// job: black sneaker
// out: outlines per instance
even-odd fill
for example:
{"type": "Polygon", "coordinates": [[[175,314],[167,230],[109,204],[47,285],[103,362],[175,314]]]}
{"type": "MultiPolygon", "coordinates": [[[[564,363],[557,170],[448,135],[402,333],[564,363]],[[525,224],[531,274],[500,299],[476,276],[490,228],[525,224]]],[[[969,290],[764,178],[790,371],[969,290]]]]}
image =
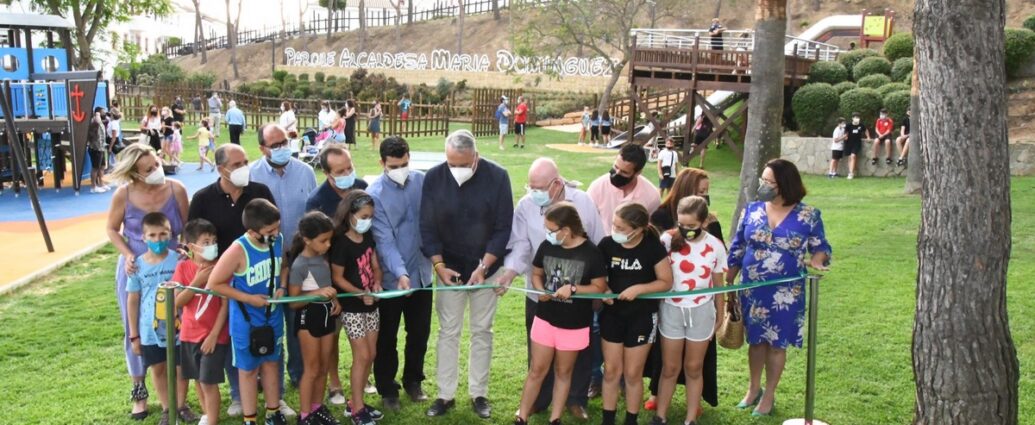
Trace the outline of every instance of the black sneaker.
{"type": "Polygon", "coordinates": [[[297,421],[297,425],[322,425],[320,421],[315,416],[313,413],[311,413],[304,418],[300,415],[297,421]]]}
{"type": "Polygon", "coordinates": [[[314,418],[317,424],[324,425],[340,425],[340,422],[335,419],[333,415],[330,411],[325,405],[321,405],[320,408],[313,412],[311,412],[308,418],[314,418]]]}
{"type": "Polygon", "coordinates": [[[185,406],[177,410],[177,414],[182,421],[188,423],[194,423],[199,421],[200,417],[195,413],[187,406],[185,406]]]}
{"type": "Polygon", "coordinates": [[[885,160],[886,165],[892,165],[893,162],[891,158],[889,157],[885,160]]]}
{"type": "Polygon", "coordinates": [[[897,160],[897,165],[901,167],[905,167],[906,163],[906,159],[902,158],[901,158],[897,160]]]}
{"type": "Polygon", "coordinates": [[[430,417],[436,417],[445,415],[448,411],[455,407],[455,400],[436,399],[433,403],[431,407],[427,410],[426,415],[430,417]]]}
{"type": "Polygon", "coordinates": [[[512,147],[514,148],[518,148],[519,146],[519,145],[515,143],[512,147]]]}
{"type": "Polygon", "coordinates": [[[361,410],[351,417],[354,425],[374,425],[377,423],[374,419],[369,413],[369,408],[365,408],[361,410]]]}
{"type": "MultiPolygon", "coordinates": [[[[373,421],[378,421],[384,418],[383,412],[378,410],[374,409],[368,405],[365,405],[362,411],[356,413],[357,416],[365,411],[369,415],[373,421]]],[[[353,411],[351,405],[351,399],[346,404],[346,408],[344,414],[345,418],[353,417],[353,411]]]]}
{"type": "Polygon", "coordinates": [[[401,406],[400,399],[397,397],[383,397],[382,400],[383,408],[389,411],[396,412],[400,410],[401,406]]]}
{"type": "Polygon", "coordinates": [[[286,418],[279,410],[271,414],[267,413],[265,420],[265,425],[288,425],[288,422],[286,418]]]}
{"type": "Polygon", "coordinates": [[[413,382],[404,384],[405,391],[411,400],[415,402],[422,402],[428,400],[428,396],[423,391],[419,382],[413,382]]]}
{"type": "Polygon", "coordinates": [[[160,419],[158,423],[160,425],[169,425],[170,423],[170,411],[166,410],[162,412],[160,419]]]}
{"type": "Polygon", "coordinates": [[[491,406],[489,400],[485,397],[480,396],[475,398],[472,402],[474,411],[480,418],[487,419],[491,417],[491,406]]]}
{"type": "Polygon", "coordinates": [[[871,164],[872,166],[876,166],[878,163],[878,159],[876,158],[872,158],[871,160],[871,164]]]}
{"type": "Polygon", "coordinates": [[[660,417],[656,416],[654,416],[649,423],[649,425],[667,425],[667,421],[664,419],[660,417]]]}

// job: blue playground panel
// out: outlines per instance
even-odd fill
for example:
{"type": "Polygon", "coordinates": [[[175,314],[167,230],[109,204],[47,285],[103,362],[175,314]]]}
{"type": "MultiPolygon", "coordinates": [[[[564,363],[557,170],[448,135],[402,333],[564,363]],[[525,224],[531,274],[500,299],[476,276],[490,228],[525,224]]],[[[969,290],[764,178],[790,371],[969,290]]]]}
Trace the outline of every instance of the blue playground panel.
{"type": "MultiPolygon", "coordinates": [[[[12,82],[12,105],[15,118],[22,119],[32,116],[45,119],[54,118],[65,118],[69,117],[67,90],[63,84],[29,84],[28,58],[26,48],[0,48],[0,59],[9,55],[15,58],[13,64],[14,70],[9,71],[0,65],[0,80],[6,79],[20,82],[12,82]]],[[[33,48],[34,58],[39,60],[37,71],[54,72],[62,72],[70,70],[65,49],[45,48],[33,48]],[[47,64],[52,64],[54,69],[48,69],[47,64]]],[[[97,107],[108,107],[107,83],[102,81],[98,83],[95,99],[90,111],[97,107]]],[[[0,118],[4,117],[2,111],[0,111],[0,118]]]]}

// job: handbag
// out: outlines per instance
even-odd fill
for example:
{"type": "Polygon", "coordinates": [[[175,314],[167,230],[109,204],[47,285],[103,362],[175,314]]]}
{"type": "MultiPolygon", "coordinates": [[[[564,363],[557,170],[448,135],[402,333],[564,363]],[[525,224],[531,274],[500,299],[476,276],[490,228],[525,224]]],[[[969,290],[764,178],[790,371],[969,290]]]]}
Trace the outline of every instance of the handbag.
{"type": "Polygon", "coordinates": [[[727,349],[736,350],[743,346],[745,338],[745,330],[741,310],[736,296],[734,295],[726,304],[726,311],[721,325],[717,332],[717,341],[720,346],[727,349]]]}
{"type": "MultiPolygon", "coordinates": [[[[273,327],[268,325],[270,313],[272,308],[272,304],[267,304],[265,311],[266,321],[264,325],[256,327],[251,326],[251,321],[245,305],[241,302],[237,301],[245,319],[249,324],[250,329],[249,334],[249,351],[253,356],[260,357],[266,356],[275,352],[276,344],[275,332],[273,327]]],[[[273,245],[269,247],[271,266],[271,271],[268,285],[269,297],[272,298],[274,294],[273,281],[274,272],[272,270],[275,263],[273,253],[273,245]]]]}

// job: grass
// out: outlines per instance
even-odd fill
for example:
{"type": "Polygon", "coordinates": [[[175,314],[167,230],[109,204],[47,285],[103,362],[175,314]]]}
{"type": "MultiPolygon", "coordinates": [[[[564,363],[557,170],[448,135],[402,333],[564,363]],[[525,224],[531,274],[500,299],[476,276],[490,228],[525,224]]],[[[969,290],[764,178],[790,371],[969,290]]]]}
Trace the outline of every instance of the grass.
{"type": "MultiPolygon", "coordinates": [[[[805,201],[822,209],[828,237],[834,249],[834,265],[821,284],[816,416],[835,424],[909,424],[913,414],[914,387],[911,365],[911,332],[915,304],[916,238],[919,220],[919,198],[902,194],[903,180],[861,178],[850,182],[807,175],[805,181],[810,193],[805,201]]],[[[128,386],[121,346],[122,331],[114,295],[114,250],[107,248],[0,300],[0,404],[7,407],[5,423],[128,423],[128,386]]],[[[518,294],[508,294],[501,300],[495,323],[495,345],[490,393],[496,411],[491,421],[481,421],[470,411],[462,376],[458,408],[446,418],[431,421],[422,415],[427,406],[404,402],[402,412],[388,415],[381,424],[441,423],[446,424],[510,423],[525,375],[523,301],[518,294]]],[[[1013,259],[1009,271],[1008,308],[1021,367],[1020,400],[1035,400],[1035,372],[1028,365],[1035,361],[1035,299],[1035,283],[1035,178],[1013,178],[1013,259]]],[[[790,350],[774,417],[755,419],[733,407],[743,394],[747,378],[746,351],[719,350],[720,407],[706,409],[700,424],[780,424],[784,419],[802,416],[805,372],[805,350],[790,350]]],[[[558,161],[565,176],[587,184],[609,169],[614,153],[576,154],[545,148],[544,144],[572,142],[573,136],[533,128],[527,150],[517,150],[497,151],[494,141],[483,139],[482,154],[509,169],[516,199],[523,193],[528,164],[539,156],[551,156],[558,161]]],[[[738,186],[739,164],[726,148],[709,154],[713,207],[727,229],[738,186]]],[[[378,174],[377,155],[363,143],[353,154],[361,175],[378,174]]],[[[426,364],[425,390],[434,395],[434,331],[426,364]]],[[[440,151],[441,137],[410,140],[414,151],[440,151]]],[[[1035,423],[1035,403],[1020,403],[1020,423],[1035,423]]],[[[685,412],[681,388],[670,416],[676,424],[685,412]]],[[[243,138],[252,158],[258,157],[254,133],[247,133],[243,138]]],[[[591,424],[599,423],[599,398],[590,402],[591,424]]],[[[290,389],[285,399],[297,406],[297,392],[290,389]]],[[[348,348],[343,349],[343,371],[347,376],[348,348]]],[[[544,415],[533,416],[532,423],[547,423],[544,415]]],[[[186,148],[187,161],[197,154],[186,148]]],[[[378,397],[367,397],[378,406],[378,397]]],[[[154,414],[146,423],[157,423],[154,414]]],[[[467,363],[460,364],[463,377],[467,363]]],[[[193,393],[190,404],[198,406],[193,393]]]]}

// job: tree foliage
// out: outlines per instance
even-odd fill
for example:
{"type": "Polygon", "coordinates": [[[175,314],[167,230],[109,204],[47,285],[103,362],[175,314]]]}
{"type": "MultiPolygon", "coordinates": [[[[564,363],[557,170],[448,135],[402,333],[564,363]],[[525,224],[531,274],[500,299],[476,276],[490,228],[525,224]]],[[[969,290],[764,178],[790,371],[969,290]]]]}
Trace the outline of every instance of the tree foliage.
{"type": "Polygon", "coordinates": [[[823,134],[831,120],[832,116],[838,111],[840,101],[838,93],[834,87],[826,83],[811,83],[804,86],[795,93],[792,99],[792,108],[795,120],[799,124],[802,135],[818,135],[823,134]]]}
{"type": "Polygon", "coordinates": [[[135,16],[144,15],[165,16],[172,12],[170,0],[32,0],[33,5],[50,14],[62,16],[72,21],[75,27],[70,39],[66,40],[62,37],[61,43],[73,46],[75,59],[70,61],[76,63],[78,69],[95,69],[92,62],[93,56],[93,44],[113,22],[124,22],[135,16]]]}
{"type": "Polygon", "coordinates": [[[889,61],[894,62],[902,58],[913,58],[914,44],[913,35],[910,33],[896,33],[886,40],[883,47],[883,54],[889,61]]]}

